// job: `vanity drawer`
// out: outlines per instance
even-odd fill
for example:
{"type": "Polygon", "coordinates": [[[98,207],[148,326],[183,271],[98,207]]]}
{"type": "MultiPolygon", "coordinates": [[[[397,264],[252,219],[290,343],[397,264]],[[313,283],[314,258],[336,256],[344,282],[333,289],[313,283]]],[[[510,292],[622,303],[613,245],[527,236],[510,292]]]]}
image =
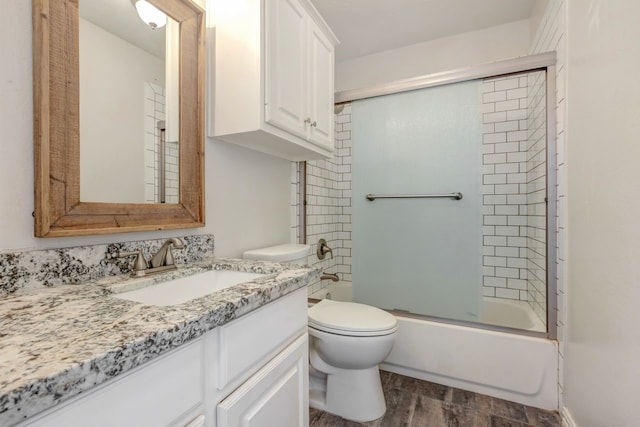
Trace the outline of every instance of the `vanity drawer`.
{"type": "Polygon", "coordinates": [[[44,427],[72,427],[79,426],[106,427],[121,426],[152,427],[173,425],[203,402],[204,379],[203,366],[203,349],[202,340],[194,342],[146,364],[131,373],[90,391],[85,395],[81,395],[53,408],[42,415],[24,423],[23,426],[44,427]]]}
{"type": "Polygon", "coordinates": [[[303,288],[221,327],[218,336],[218,375],[217,388],[220,390],[243,374],[248,374],[248,370],[259,362],[272,355],[283,348],[307,326],[307,289],[303,288]]]}

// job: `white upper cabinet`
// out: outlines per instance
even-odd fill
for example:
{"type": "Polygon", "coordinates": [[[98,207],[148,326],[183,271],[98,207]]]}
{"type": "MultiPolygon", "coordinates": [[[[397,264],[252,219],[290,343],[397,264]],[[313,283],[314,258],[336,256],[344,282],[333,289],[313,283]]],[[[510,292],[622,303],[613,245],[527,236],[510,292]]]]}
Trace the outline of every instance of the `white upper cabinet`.
{"type": "Polygon", "coordinates": [[[308,117],[311,121],[310,132],[310,142],[325,147],[333,147],[334,139],[334,46],[317,26],[312,25],[310,29],[310,59],[309,82],[311,95],[309,105],[310,110],[308,117]]]}
{"type": "Polygon", "coordinates": [[[334,147],[333,95],[334,91],[334,47],[337,41],[334,35],[308,0],[212,0],[209,13],[214,25],[209,39],[210,55],[210,100],[208,131],[210,136],[290,160],[308,160],[331,157],[334,147]]]}
{"type": "Polygon", "coordinates": [[[308,67],[308,19],[306,11],[297,0],[272,0],[266,2],[265,37],[266,44],[265,89],[265,118],[266,122],[302,138],[307,138],[308,126],[304,119],[308,112],[308,95],[309,89],[308,67]]]}

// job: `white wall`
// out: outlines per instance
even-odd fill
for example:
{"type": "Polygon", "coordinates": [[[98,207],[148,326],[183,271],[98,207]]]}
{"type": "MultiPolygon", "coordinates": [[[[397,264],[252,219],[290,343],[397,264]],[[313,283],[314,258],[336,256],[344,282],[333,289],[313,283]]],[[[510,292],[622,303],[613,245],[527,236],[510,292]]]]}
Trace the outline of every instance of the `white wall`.
{"type": "Polygon", "coordinates": [[[165,59],[156,57],[86,20],[79,18],[80,38],[80,75],[81,201],[143,203],[145,198],[145,82],[152,82],[161,87],[165,87],[165,59]],[[113,164],[119,164],[115,170],[113,164]]]}
{"type": "Polygon", "coordinates": [[[444,71],[526,55],[529,43],[529,20],[523,20],[511,23],[425,42],[340,62],[336,64],[336,91],[368,87],[377,84],[444,71]]]}
{"type": "Polygon", "coordinates": [[[535,44],[537,32],[541,25],[544,21],[547,9],[550,1],[556,1],[554,0],[536,0],[532,10],[531,15],[529,19],[530,29],[530,38],[531,44],[535,44]]]}
{"type": "Polygon", "coordinates": [[[0,17],[0,50],[3,60],[0,70],[0,124],[2,131],[0,165],[0,251],[33,248],[51,248],[203,233],[215,234],[216,256],[238,256],[245,249],[289,241],[289,222],[290,162],[212,140],[206,141],[205,163],[206,183],[206,227],[193,229],[66,238],[44,239],[33,239],[33,143],[31,1],[11,0],[11,6],[6,4],[0,17]]]}
{"type": "Polygon", "coordinates": [[[568,245],[569,271],[567,343],[565,359],[565,404],[579,427],[596,426],[636,426],[640,417],[640,343],[638,328],[640,321],[640,170],[638,163],[640,156],[640,85],[638,77],[640,66],[640,27],[637,22],[640,15],[640,3],[634,0],[592,1],[568,0],[568,76],[567,143],[569,236],[568,245]]]}
{"type": "Polygon", "coordinates": [[[207,230],[215,235],[216,255],[223,256],[231,255],[239,257],[244,250],[288,242],[290,237],[290,162],[227,143],[208,140],[206,149],[207,213],[207,230]]]}

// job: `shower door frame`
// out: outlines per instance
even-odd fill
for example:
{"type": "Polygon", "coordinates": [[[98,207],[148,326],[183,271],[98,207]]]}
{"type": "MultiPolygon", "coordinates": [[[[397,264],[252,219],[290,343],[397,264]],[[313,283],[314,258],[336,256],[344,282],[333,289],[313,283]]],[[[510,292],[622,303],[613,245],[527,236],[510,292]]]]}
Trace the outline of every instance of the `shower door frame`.
{"type": "Polygon", "coordinates": [[[348,90],[335,93],[335,104],[338,105],[357,100],[461,82],[491,77],[497,77],[536,71],[545,71],[546,75],[546,218],[546,316],[547,334],[484,324],[436,318],[429,316],[415,316],[447,323],[462,324],[485,329],[535,336],[543,336],[553,340],[557,340],[557,216],[557,176],[556,93],[556,51],[544,53],[500,61],[391,82],[362,89],[348,90]]]}

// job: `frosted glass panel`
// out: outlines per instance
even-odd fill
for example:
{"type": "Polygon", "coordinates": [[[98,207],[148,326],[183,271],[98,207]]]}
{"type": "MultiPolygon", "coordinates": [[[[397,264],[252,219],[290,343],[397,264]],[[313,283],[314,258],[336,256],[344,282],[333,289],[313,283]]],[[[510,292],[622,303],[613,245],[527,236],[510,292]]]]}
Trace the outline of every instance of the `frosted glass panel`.
{"type": "Polygon", "coordinates": [[[414,313],[478,322],[482,274],[482,194],[481,187],[482,167],[481,80],[454,84],[357,101],[352,104],[353,206],[353,293],[355,301],[384,308],[405,310],[414,313]],[[367,202],[365,194],[427,194],[463,192],[463,200],[439,199],[381,199],[367,202]]]}

